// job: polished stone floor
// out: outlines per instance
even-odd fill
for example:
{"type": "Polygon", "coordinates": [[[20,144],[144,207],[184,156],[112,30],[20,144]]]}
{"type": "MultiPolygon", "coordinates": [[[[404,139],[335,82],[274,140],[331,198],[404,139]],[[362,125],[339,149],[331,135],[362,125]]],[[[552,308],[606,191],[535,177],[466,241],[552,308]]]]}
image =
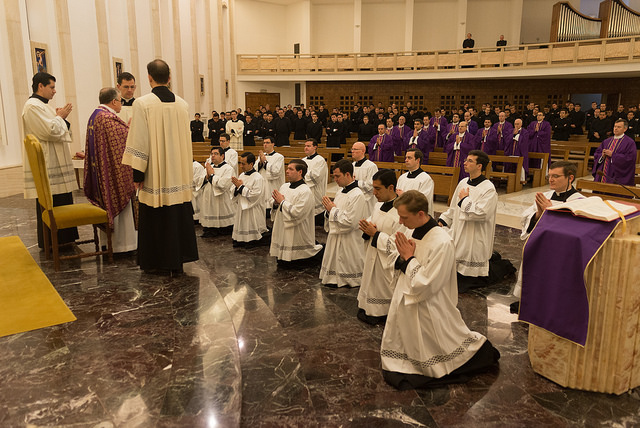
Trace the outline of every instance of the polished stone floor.
{"type": "MultiPolygon", "coordinates": [[[[93,259],[63,262],[58,274],[35,245],[34,203],[18,195],[0,198],[0,236],[19,235],[78,320],[67,324],[0,338],[0,426],[119,427],[499,427],[640,426],[640,395],[637,390],[618,396],[570,390],[561,387],[532,372],[527,353],[527,327],[509,313],[509,292],[515,277],[484,290],[459,296],[459,309],[471,329],[486,335],[502,354],[499,368],[464,384],[423,391],[396,391],[382,380],[379,353],[382,328],[368,326],[357,320],[356,290],[328,289],[319,284],[317,266],[297,271],[279,271],[267,248],[234,249],[228,237],[198,239],[200,261],[185,265],[186,275],[173,278],[141,274],[133,257],[118,258],[112,266],[93,259]]],[[[494,247],[518,267],[522,245],[517,230],[498,225],[494,247]]],[[[318,241],[326,239],[318,228],[318,241]]]]}

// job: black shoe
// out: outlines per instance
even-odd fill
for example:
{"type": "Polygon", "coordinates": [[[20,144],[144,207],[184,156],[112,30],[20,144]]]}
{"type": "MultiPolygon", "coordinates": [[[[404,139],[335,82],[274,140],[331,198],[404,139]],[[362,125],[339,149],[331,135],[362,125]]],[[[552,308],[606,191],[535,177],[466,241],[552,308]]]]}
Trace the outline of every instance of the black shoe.
{"type": "Polygon", "coordinates": [[[371,316],[367,315],[364,309],[359,308],[357,315],[357,318],[362,321],[370,325],[386,324],[387,316],[371,316]]]}
{"type": "Polygon", "coordinates": [[[520,303],[521,302],[517,301],[510,304],[510,313],[515,314],[519,314],[520,304],[520,303]]]}
{"type": "Polygon", "coordinates": [[[335,288],[335,289],[339,288],[337,284],[333,283],[327,283],[325,284],[321,284],[329,288],[335,288]]]}

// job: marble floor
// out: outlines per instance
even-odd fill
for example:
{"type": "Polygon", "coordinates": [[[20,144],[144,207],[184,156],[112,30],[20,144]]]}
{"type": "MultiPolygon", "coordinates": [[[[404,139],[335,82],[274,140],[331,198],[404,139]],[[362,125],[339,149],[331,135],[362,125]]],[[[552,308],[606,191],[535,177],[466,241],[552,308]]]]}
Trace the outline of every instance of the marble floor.
{"type": "MultiPolygon", "coordinates": [[[[509,313],[514,276],[487,289],[460,295],[459,308],[470,328],[487,336],[502,354],[499,367],[464,384],[420,391],[396,391],[382,380],[379,353],[382,328],[363,324],[357,318],[356,289],[328,289],[319,284],[317,266],[295,271],[280,271],[266,248],[234,249],[229,237],[198,239],[200,261],[185,265],[185,275],[175,278],[145,275],[136,267],[134,257],[117,258],[113,265],[92,258],[63,262],[59,273],[36,246],[34,204],[17,195],[0,197],[0,237],[18,234],[78,319],[74,322],[0,338],[0,427],[42,426],[71,427],[436,427],[627,427],[640,425],[640,390],[616,396],[565,389],[532,372],[527,353],[527,327],[509,313]]],[[[527,190],[518,194],[500,195],[500,223],[497,227],[495,249],[519,266],[522,244],[516,229],[518,209],[531,203],[533,191],[527,190]]],[[[318,228],[317,239],[322,242],[327,238],[318,228]]],[[[90,234],[90,229],[81,229],[81,234],[90,234]]],[[[76,191],[77,202],[84,198],[76,191]]]]}

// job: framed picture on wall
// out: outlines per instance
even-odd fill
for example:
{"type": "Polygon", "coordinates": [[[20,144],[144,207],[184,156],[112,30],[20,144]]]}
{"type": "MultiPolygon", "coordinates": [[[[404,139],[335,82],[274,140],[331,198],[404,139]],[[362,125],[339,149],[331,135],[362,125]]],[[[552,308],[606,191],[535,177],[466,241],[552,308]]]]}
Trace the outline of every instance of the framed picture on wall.
{"type": "Polygon", "coordinates": [[[48,55],[48,49],[47,45],[43,43],[35,42],[31,41],[31,50],[32,56],[33,70],[34,74],[41,72],[50,72],[50,67],[48,55]]]}
{"type": "Polygon", "coordinates": [[[200,87],[200,95],[204,95],[205,94],[205,90],[204,75],[199,75],[200,87]]]}
{"type": "Polygon", "coordinates": [[[118,77],[122,74],[124,70],[123,65],[123,59],[114,57],[112,59],[113,63],[115,80],[114,78],[114,87],[117,82],[118,77]]]}
{"type": "Polygon", "coordinates": [[[226,97],[229,97],[229,81],[227,80],[225,80],[225,93],[226,97]]]}

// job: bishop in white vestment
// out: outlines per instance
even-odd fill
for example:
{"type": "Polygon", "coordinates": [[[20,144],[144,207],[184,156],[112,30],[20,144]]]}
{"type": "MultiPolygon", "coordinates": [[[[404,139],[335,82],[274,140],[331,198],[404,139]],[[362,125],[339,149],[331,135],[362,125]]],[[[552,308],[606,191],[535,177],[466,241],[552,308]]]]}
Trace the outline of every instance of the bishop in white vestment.
{"type": "Polygon", "coordinates": [[[405,165],[408,171],[403,174],[398,178],[397,185],[397,192],[399,195],[408,190],[418,190],[426,196],[429,204],[429,215],[433,217],[434,182],[427,172],[421,169],[420,165],[423,158],[423,153],[418,149],[408,149],[405,156],[405,165]]]}
{"type": "Polygon", "coordinates": [[[400,225],[397,210],[393,206],[393,202],[397,196],[395,192],[396,174],[391,170],[380,170],[373,177],[374,194],[378,201],[369,219],[361,220],[359,224],[366,247],[362,280],[358,295],[358,318],[362,321],[374,325],[385,321],[395,286],[394,265],[397,255],[394,238],[396,232],[405,228],[400,225]]]}
{"type": "Polygon", "coordinates": [[[303,266],[304,262],[308,262],[322,250],[322,245],[315,242],[314,209],[313,195],[303,178],[307,170],[307,164],[301,160],[294,160],[289,163],[286,172],[288,182],[281,185],[280,189],[272,192],[272,199],[275,203],[272,213],[274,220],[270,251],[270,255],[276,257],[279,263],[286,267],[303,266]],[[296,262],[294,263],[282,263],[284,262],[296,262]]]}
{"type": "Polygon", "coordinates": [[[255,241],[259,241],[263,238],[263,234],[268,231],[266,224],[266,220],[264,210],[264,198],[263,194],[265,187],[264,178],[254,170],[255,157],[251,152],[246,152],[240,157],[239,164],[243,172],[239,177],[232,177],[231,180],[235,187],[234,194],[234,200],[236,204],[233,225],[232,240],[239,244],[255,241]]]}
{"type": "Polygon", "coordinates": [[[327,162],[321,155],[317,154],[317,142],[314,140],[306,140],[304,151],[307,156],[303,159],[308,166],[308,171],[305,177],[305,181],[312,191],[314,198],[314,215],[318,216],[323,214],[325,209],[322,203],[322,199],[326,192],[328,177],[328,171],[327,162]]]}
{"type": "Polygon", "coordinates": [[[438,221],[442,226],[447,227],[454,241],[456,253],[457,272],[463,276],[472,277],[486,277],[489,273],[489,261],[492,255],[495,230],[496,213],[498,198],[494,185],[482,173],[489,161],[488,156],[483,152],[475,150],[470,151],[464,163],[465,171],[470,175],[461,180],[455,190],[449,209],[441,215],[438,221]]]}
{"type": "Polygon", "coordinates": [[[327,241],[320,271],[321,282],[329,287],[359,287],[362,279],[364,259],[364,248],[359,227],[359,221],[367,216],[366,212],[368,207],[364,195],[353,179],[353,165],[345,159],[341,159],[336,163],[333,174],[336,182],[342,189],[335,197],[333,202],[327,196],[323,196],[323,205],[326,211],[325,218],[325,229],[328,233],[327,241]]]}
{"type": "Polygon", "coordinates": [[[395,239],[398,256],[395,263],[398,277],[381,343],[381,355],[383,375],[387,382],[401,390],[432,387],[468,381],[471,375],[495,367],[500,354],[483,335],[469,330],[457,308],[458,299],[455,260],[455,250],[452,239],[426,212],[428,207],[425,196],[416,191],[408,191],[399,197],[394,204],[402,224],[407,227],[407,231],[396,233],[395,239]]]}
{"type": "Polygon", "coordinates": [[[218,147],[214,147],[211,151],[211,156],[207,161],[205,165],[206,169],[206,175],[203,186],[203,195],[201,201],[201,209],[200,222],[204,229],[203,237],[208,237],[223,233],[224,229],[233,225],[235,214],[235,208],[232,202],[233,195],[235,188],[232,184],[231,178],[235,175],[235,170],[224,160],[224,151],[218,147]]]}
{"type": "Polygon", "coordinates": [[[354,168],[354,178],[358,181],[358,186],[362,191],[368,204],[368,214],[371,213],[376,203],[376,198],[373,193],[372,177],[378,170],[377,165],[366,158],[366,146],[360,142],[353,143],[353,145],[351,150],[354,168]]]}

